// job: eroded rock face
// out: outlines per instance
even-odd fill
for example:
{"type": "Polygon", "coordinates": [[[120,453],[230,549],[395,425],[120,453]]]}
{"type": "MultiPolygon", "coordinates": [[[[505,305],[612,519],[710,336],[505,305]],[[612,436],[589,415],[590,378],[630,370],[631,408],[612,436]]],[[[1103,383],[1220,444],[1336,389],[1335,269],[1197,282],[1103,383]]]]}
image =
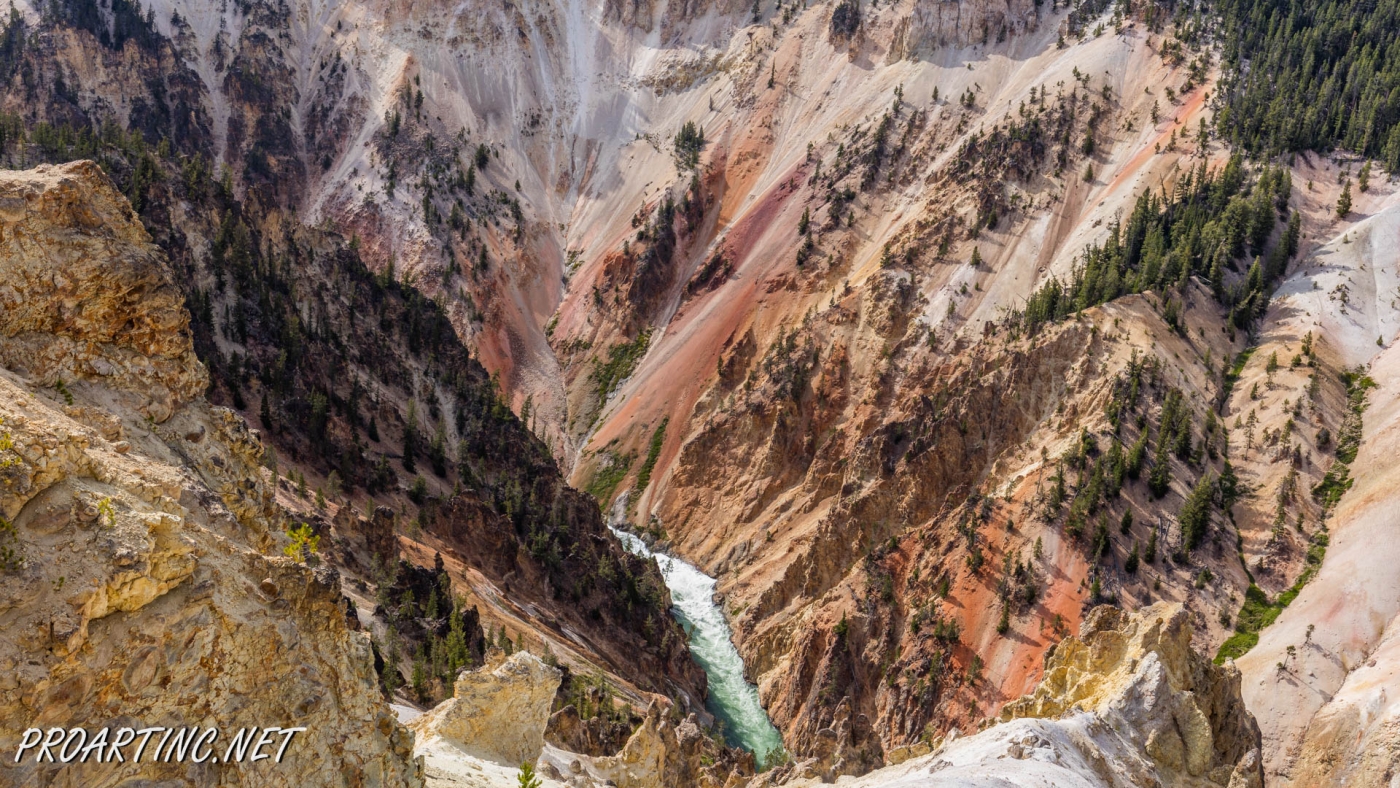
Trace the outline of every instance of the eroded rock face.
{"type": "Polygon", "coordinates": [[[409,727],[426,740],[435,737],[444,739],[474,756],[506,765],[516,765],[537,760],[544,748],[544,732],[549,720],[551,703],[560,683],[560,672],[529,653],[519,652],[503,660],[501,652],[493,652],[495,656],[482,668],[460,674],[454,687],[454,696],[410,723],[409,727]]]}
{"type": "MultiPolygon", "coordinates": [[[[1258,727],[1240,700],[1238,671],[1231,664],[1222,667],[1191,651],[1188,616],[1179,605],[1159,603],[1132,614],[1106,606],[1095,608],[1083,623],[1079,636],[1066,638],[1047,656],[1045,678],[1034,692],[1003,707],[1002,722],[971,736],[961,737],[952,731],[934,751],[878,770],[848,784],[855,788],[950,788],[971,785],[1072,788],[1128,788],[1132,786],[1263,788],[1258,727]]],[[[798,764],[799,778],[786,783],[797,786],[820,785],[821,775],[803,775],[798,764]]]]}
{"type": "Polygon", "coordinates": [[[1093,609],[1082,625],[1078,638],[1067,638],[1047,653],[1044,678],[1033,693],[1002,708],[1003,721],[1025,717],[1054,718],[1076,709],[1091,712],[1105,719],[1113,729],[1139,743],[1169,784],[1188,784],[1203,778],[1220,785],[1262,786],[1259,728],[1240,696],[1240,674],[1231,662],[1221,667],[1191,650],[1191,626],[1186,612],[1178,605],[1159,603],[1132,615],[1106,605],[1093,609]]]}
{"type": "Polygon", "coordinates": [[[961,46],[1005,40],[1009,36],[1022,35],[1035,27],[1039,19],[1038,6],[1027,0],[984,0],[949,2],[945,0],[920,0],[913,5],[912,14],[897,21],[889,52],[890,60],[911,56],[945,46],[961,46]]]}
{"type": "Polygon", "coordinates": [[[633,727],[625,721],[607,719],[602,714],[583,719],[573,704],[565,706],[552,714],[546,732],[547,741],[560,749],[593,756],[604,756],[616,753],[633,733],[633,727]]]}
{"type": "Polygon", "coordinates": [[[753,774],[754,764],[751,755],[736,763],[723,757],[716,746],[701,729],[694,714],[676,722],[669,715],[669,705],[657,700],[648,707],[644,720],[617,755],[592,759],[594,771],[599,779],[622,788],[648,788],[659,785],[710,788],[743,784],[753,774]]]}
{"type": "Polygon", "coordinates": [[[28,172],[9,173],[0,183],[0,365],[28,373],[40,385],[53,385],[60,380],[91,379],[128,394],[142,414],[163,423],[179,405],[202,394],[208,377],[194,353],[182,296],[173,283],[167,262],[155,247],[126,200],[92,161],[80,161],[56,166],[43,165],[28,172]]]}
{"type": "Polygon", "coordinates": [[[350,506],[339,508],[332,521],[332,539],[328,548],[334,553],[333,562],[364,577],[375,577],[399,559],[399,548],[394,530],[394,513],[390,508],[377,506],[371,518],[359,517],[350,506]]]}
{"type": "Polygon", "coordinates": [[[421,786],[420,768],[411,756],[412,740],[378,693],[368,636],[347,630],[337,574],[304,566],[280,555],[283,525],[258,462],[263,452],[258,437],[236,414],[198,399],[205,373],[190,351],[186,314],[166,269],[125,204],[94,164],[80,163],[0,176],[0,301],[0,549],[0,750],[0,785],[342,785],[421,786]],[[13,758],[26,728],[136,729],[154,726],[219,728],[213,751],[221,759],[239,728],[304,727],[278,764],[179,763],[126,751],[124,762],[45,763],[13,758]],[[62,377],[72,382],[70,407],[50,384],[62,377]]]}

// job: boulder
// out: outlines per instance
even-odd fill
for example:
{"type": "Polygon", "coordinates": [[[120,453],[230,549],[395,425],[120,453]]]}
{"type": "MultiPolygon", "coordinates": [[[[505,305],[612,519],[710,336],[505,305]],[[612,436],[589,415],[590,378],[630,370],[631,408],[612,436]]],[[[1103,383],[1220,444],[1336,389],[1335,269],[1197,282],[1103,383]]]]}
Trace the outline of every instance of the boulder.
{"type": "Polygon", "coordinates": [[[551,704],[560,683],[561,673],[532,654],[521,651],[505,659],[499,652],[493,652],[494,657],[481,669],[460,673],[454,686],[454,696],[410,723],[409,727],[422,738],[441,737],[473,756],[510,766],[536,762],[543,750],[545,729],[549,721],[551,704]]]}

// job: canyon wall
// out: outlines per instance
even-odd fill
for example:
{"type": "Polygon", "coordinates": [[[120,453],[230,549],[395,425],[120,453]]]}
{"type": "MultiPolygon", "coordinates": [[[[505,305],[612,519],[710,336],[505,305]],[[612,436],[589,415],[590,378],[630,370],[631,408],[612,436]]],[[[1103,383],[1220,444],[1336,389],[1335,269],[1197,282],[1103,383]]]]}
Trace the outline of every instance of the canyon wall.
{"type": "Polygon", "coordinates": [[[288,542],[261,463],[263,445],[242,419],[201,399],[204,370],[193,355],[185,311],[172,283],[172,272],[122,197],[94,164],[80,163],[0,175],[3,244],[0,262],[9,306],[0,314],[0,342],[6,369],[0,373],[0,520],[4,526],[0,659],[6,678],[0,695],[1,745],[14,754],[27,728],[118,728],[217,726],[220,753],[240,727],[306,727],[281,764],[196,764],[159,760],[58,763],[6,757],[2,770],[6,784],[115,784],[133,779],[200,785],[339,785],[342,773],[354,773],[362,786],[422,785],[410,734],[396,720],[378,690],[368,636],[349,630],[336,572],[307,566],[269,550],[288,542]]]}
{"type": "MultiPolygon", "coordinates": [[[[538,2],[521,5],[207,3],[177,0],[97,25],[71,8],[49,22],[21,8],[14,22],[28,47],[9,75],[3,108],[55,126],[136,128],[153,144],[53,132],[4,153],[12,158],[98,151],[180,272],[212,398],[262,423],[286,463],[329,490],[332,470],[353,488],[345,503],[398,508],[406,555],[426,567],[437,555],[490,621],[576,662],[605,667],[643,708],[651,691],[694,700],[702,693],[652,569],[623,557],[577,485],[642,531],[716,576],[742,654],[796,761],[827,776],[859,773],[994,716],[1041,679],[1046,652],[1103,600],[1134,609],[1165,600],[1183,605],[1198,648],[1238,659],[1271,779],[1307,781],[1384,773],[1390,763],[1349,742],[1388,742],[1383,684],[1393,600],[1357,575],[1383,577],[1384,448],[1389,445],[1388,350],[1395,337],[1394,186],[1377,176],[1349,215],[1335,215],[1340,184],[1356,166],[1345,156],[1237,163],[1215,135],[1219,54],[1151,5],[1128,12],[1097,3],[685,4],[538,2]],[[1131,238],[1131,217],[1143,201],[1169,201],[1207,178],[1230,179],[1262,221],[1216,263],[1102,303],[1090,298],[1033,327],[1024,315],[1050,284],[1074,285],[1092,256],[1131,238]],[[1150,457],[1101,500],[1093,470],[1139,442],[1150,457]],[[1365,418],[1352,419],[1361,364],[1376,381],[1365,418]],[[1337,436],[1359,432],[1359,455],[1341,461],[1337,436]],[[1334,610],[1340,592],[1365,615],[1334,610]]],[[[196,381],[190,378],[131,405],[159,420],[196,381]]],[[[45,381],[89,370],[58,349],[32,372],[45,381]]],[[[282,499],[314,520],[308,494],[282,499]]]]}

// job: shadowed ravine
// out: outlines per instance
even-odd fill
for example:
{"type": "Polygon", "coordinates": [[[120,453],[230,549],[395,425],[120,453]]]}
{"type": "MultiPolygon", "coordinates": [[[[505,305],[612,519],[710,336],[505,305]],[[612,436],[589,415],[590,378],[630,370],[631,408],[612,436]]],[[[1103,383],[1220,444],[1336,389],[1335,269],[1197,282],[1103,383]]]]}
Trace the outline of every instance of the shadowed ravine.
{"type": "Polygon", "coordinates": [[[757,688],[745,679],[743,662],[731,639],[730,628],[721,610],[713,601],[716,581],[685,561],[650,549],[635,535],[612,529],[628,550],[644,557],[655,557],[672,597],[672,611],[688,634],[691,653],[707,674],[709,691],[708,708],[722,721],[724,736],[731,746],[741,747],[755,754],[760,768],[766,767],[771,755],[783,748],[781,736],[769,719],[759,700],[757,688]]]}

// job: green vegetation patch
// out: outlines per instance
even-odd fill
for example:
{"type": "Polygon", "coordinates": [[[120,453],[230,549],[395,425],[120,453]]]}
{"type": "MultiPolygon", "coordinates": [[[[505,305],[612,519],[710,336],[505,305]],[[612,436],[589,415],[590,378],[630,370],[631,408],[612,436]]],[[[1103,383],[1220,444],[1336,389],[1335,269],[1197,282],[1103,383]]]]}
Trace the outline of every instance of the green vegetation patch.
{"type": "Polygon", "coordinates": [[[627,475],[635,459],[633,454],[622,455],[606,450],[602,462],[584,489],[597,500],[601,506],[606,506],[617,487],[627,475]]]}
{"type": "Polygon", "coordinates": [[[692,121],[687,121],[676,135],[674,139],[675,156],[679,170],[692,170],[698,166],[700,154],[706,143],[703,129],[692,121]]]}
{"type": "Polygon", "coordinates": [[[1329,541],[1326,531],[1319,531],[1313,538],[1305,560],[1305,568],[1293,585],[1271,602],[1262,589],[1252,583],[1247,590],[1244,603],[1236,618],[1235,633],[1222,644],[1215,659],[1216,664],[1222,664],[1227,659],[1237,659],[1257,645],[1260,631],[1272,624],[1289,604],[1296,598],[1303,588],[1316,574],[1322,563],[1329,541]]]}
{"type": "Polygon", "coordinates": [[[600,405],[605,402],[618,385],[630,375],[646,352],[651,336],[651,329],[643,329],[634,340],[616,345],[609,349],[607,362],[595,358],[592,376],[595,383],[600,405]]]}
{"type": "Polygon", "coordinates": [[[1395,112],[1395,92],[1400,89],[1400,3],[1390,0],[1223,0],[1219,5],[1224,76],[1217,90],[1224,105],[1214,120],[1226,140],[1250,152],[1268,155],[1307,149],[1325,152],[1339,148],[1382,159],[1389,171],[1400,169],[1400,113],[1395,112]]]}
{"type": "Polygon", "coordinates": [[[1327,509],[1333,508],[1345,492],[1350,489],[1354,481],[1350,476],[1349,464],[1354,461],[1359,450],[1363,429],[1362,415],[1366,407],[1367,392],[1377,385],[1373,379],[1357,371],[1349,371],[1342,374],[1342,379],[1347,388],[1348,402],[1348,412],[1339,430],[1335,450],[1336,459],[1323,478],[1311,491],[1315,501],[1327,509]]]}
{"type": "Polygon", "coordinates": [[[1235,386],[1238,382],[1248,361],[1258,348],[1251,346],[1238,353],[1230,369],[1225,376],[1223,383],[1223,390],[1221,396],[1221,401],[1226,401],[1235,386]]]}
{"type": "Polygon", "coordinates": [[[1344,493],[1351,488],[1354,481],[1349,475],[1349,467],[1345,462],[1337,461],[1329,468],[1322,481],[1312,488],[1312,494],[1315,500],[1326,509],[1331,509],[1337,504],[1344,493]]]}
{"type": "Polygon", "coordinates": [[[1180,303],[1168,294],[1170,289],[1185,284],[1193,275],[1206,279],[1219,303],[1230,310],[1230,325],[1246,331],[1266,310],[1272,284],[1282,275],[1297,250],[1301,219],[1287,208],[1292,191],[1291,176],[1285,168],[1266,168],[1250,180],[1241,156],[1235,155],[1216,172],[1204,164],[1184,175],[1171,192],[1143,192],[1127,220],[1111,224],[1107,241],[1086,247],[1067,282],[1053,277],[1029,298],[1023,310],[1012,315],[1011,328],[1033,334],[1045,324],[1128,294],[1160,291],[1162,317],[1176,332],[1184,331],[1180,303]],[[1244,277],[1227,282],[1227,272],[1236,268],[1235,260],[1255,260],[1244,277]],[[1274,243],[1275,227],[1286,217],[1285,228],[1274,243]]]}
{"type": "Polygon", "coordinates": [[[653,433],[650,442],[647,455],[639,471],[636,487],[639,494],[647,488],[653,470],[659,458],[664,442],[669,418],[664,418],[653,433]]]}

